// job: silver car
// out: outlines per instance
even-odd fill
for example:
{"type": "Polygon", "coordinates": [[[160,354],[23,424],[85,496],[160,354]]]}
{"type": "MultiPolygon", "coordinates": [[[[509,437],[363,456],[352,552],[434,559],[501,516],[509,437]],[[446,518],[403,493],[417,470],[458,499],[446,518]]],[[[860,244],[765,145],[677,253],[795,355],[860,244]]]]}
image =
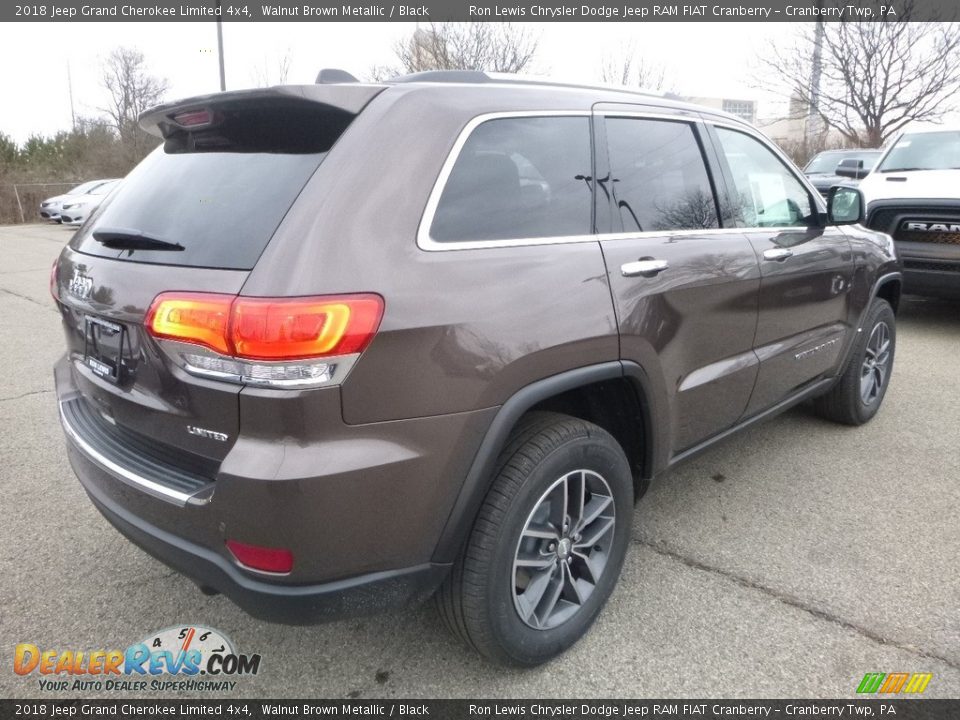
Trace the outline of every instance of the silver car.
{"type": "Polygon", "coordinates": [[[101,186],[107,183],[115,183],[117,179],[100,179],[81,184],[64,194],[52,197],[41,202],[39,212],[41,217],[48,220],[59,222],[62,208],[65,203],[71,203],[77,200],[78,196],[85,195],[92,192],[101,186]]]}
{"type": "Polygon", "coordinates": [[[80,226],[85,220],[115,188],[122,181],[118,179],[113,179],[101,183],[85,194],[73,196],[62,204],[60,215],[60,220],[64,225],[80,226]]]}

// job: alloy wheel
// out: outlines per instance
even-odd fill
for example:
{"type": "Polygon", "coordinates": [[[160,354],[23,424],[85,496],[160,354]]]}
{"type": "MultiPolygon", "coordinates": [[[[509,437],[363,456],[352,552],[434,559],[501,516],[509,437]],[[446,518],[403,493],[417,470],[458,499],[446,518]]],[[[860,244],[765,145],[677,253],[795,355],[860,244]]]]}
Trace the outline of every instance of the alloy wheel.
{"type": "Polygon", "coordinates": [[[888,325],[884,322],[879,322],[873,328],[866,344],[864,361],[861,368],[860,383],[860,396],[864,405],[871,405],[880,395],[887,380],[889,372],[891,339],[888,325]]]}
{"type": "Polygon", "coordinates": [[[580,469],[566,474],[554,482],[539,499],[528,517],[518,543],[513,564],[513,592],[515,608],[522,621],[530,627],[540,630],[552,629],[566,622],[578,612],[595,590],[606,567],[614,537],[615,505],[612,492],[606,480],[596,472],[580,469]]]}

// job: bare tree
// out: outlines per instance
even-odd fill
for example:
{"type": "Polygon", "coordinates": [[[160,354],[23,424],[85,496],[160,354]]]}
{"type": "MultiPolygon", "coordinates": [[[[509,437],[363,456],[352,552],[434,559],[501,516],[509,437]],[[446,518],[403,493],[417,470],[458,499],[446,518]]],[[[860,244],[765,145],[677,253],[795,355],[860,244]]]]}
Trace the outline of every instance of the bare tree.
{"type": "Polygon", "coordinates": [[[380,66],[371,69],[372,79],[385,79],[393,75],[433,70],[481,70],[495,72],[518,73],[530,67],[540,39],[524,27],[508,23],[467,22],[463,23],[430,23],[396,44],[394,50],[400,67],[380,66]]]}
{"type": "Polygon", "coordinates": [[[292,50],[288,47],[282,55],[274,59],[265,55],[262,64],[254,68],[253,76],[254,82],[257,87],[267,87],[273,85],[282,85],[287,83],[292,63],[292,50]]]}
{"type": "MultiPolygon", "coordinates": [[[[795,44],[784,49],[774,45],[759,60],[762,67],[781,76],[794,100],[792,115],[803,116],[810,110],[827,127],[836,129],[849,143],[863,147],[878,147],[907,124],[917,120],[936,121],[956,107],[956,95],[960,89],[960,25],[953,22],[913,22],[914,5],[908,0],[904,11],[895,19],[856,22],[852,21],[822,23],[820,75],[812,71],[816,49],[816,26],[812,24],[801,32],[795,44]]],[[[874,8],[875,17],[881,14],[874,8]]]]}
{"type": "Polygon", "coordinates": [[[667,69],[664,65],[645,58],[638,50],[634,41],[623,45],[616,51],[605,55],[600,69],[600,77],[604,82],[622,85],[628,87],[637,87],[651,90],[664,91],[670,90],[673,83],[668,77],[667,69]]]}
{"type": "Polygon", "coordinates": [[[143,53],[133,48],[120,47],[113,50],[104,62],[102,84],[109,94],[109,105],[98,109],[109,117],[111,124],[118,134],[122,144],[131,155],[133,160],[140,160],[153,143],[139,127],[137,120],[143,111],[160,102],[169,88],[169,81],[149,74],[143,53]]]}

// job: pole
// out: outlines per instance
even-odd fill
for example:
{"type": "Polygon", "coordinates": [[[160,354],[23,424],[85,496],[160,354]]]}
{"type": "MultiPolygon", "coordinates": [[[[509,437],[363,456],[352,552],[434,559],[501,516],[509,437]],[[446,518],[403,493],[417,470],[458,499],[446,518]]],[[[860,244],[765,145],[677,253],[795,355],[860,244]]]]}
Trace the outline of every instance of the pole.
{"type": "Polygon", "coordinates": [[[23,209],[17,186],[15,183],[13,187],[19,212],[21,223],[25,223],[25,218],[23,209]]]}
{"type": "Polygon", "coordinates": [[[216,0],[216,21],[218,48],[220,91],[226,91],[224,56],[223,37],[221,15],[221,0],[216,0]]]}
{"type": "Polygon", "coordinates": [[[71,116],[72,128],[76,132],[76,121],[73,94],[71,69],[69,59],[67,61],[68,89],[71,116]]]}
{"type": "MultiPolygon", "coordinates": [[[[809,146],[819,132],[819,118],[820,90],[822,70],[822,50],[824,31],[824,25],[822,20],[817,20],[815,26],[814,45],[812,61],[809,104],[807,121],[805,131],[805,143],[809,146]]],[[[822,0],[818,0],[817,6],[822,8],[822,0]]]]}

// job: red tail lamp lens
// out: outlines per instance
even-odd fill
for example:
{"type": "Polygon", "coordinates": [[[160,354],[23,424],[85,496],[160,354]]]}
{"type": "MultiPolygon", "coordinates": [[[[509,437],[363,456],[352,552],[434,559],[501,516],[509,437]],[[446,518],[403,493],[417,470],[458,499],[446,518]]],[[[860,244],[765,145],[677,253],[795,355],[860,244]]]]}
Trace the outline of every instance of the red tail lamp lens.
{"type": "Polygon", "coordinates": [[[239,298],[234,305],[231,338],[237,356],[251,359],[274,360],[305,358],[356,353],[365,348],[377,330],[383,310],[383,300],[374,294],[336,297],[277,300],[273,299],[239,298]]]}
{"type": "Polygon", "coordinates": [[[376,334],[384,309],[383,298],[374,294],[362,294],[300,298],[250,298],[201,293],[163,293],[154,300],[146,319],[147,329],[156,337],[197,344],[234,357],[261,360],[291,360],[360,353],[376,334]]]}
{"type": "Polygon", "coordinates": [[[238,562],[249,568],[266,572],[286,574],[292,570],[294,557],[290,550],[281,548],[272,548],[247,544],[232,540],[226,540],[226,546],[238,562]]]}

